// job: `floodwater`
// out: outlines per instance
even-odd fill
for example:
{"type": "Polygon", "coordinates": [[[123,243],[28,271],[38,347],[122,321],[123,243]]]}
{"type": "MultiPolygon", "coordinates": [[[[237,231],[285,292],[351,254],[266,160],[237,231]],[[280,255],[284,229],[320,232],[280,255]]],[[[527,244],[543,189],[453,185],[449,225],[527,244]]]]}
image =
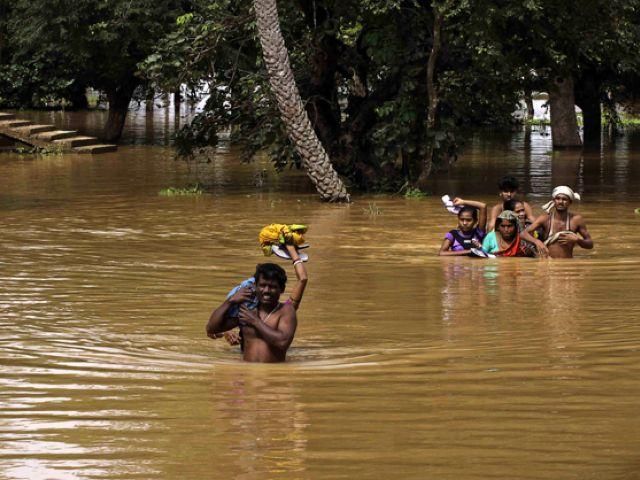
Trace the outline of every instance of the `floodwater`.
{"type": "MultiPolygon", "coordinates": [[[[116,153],[97,156],[40,156],[0,153],[0,479],[449,479],[640,479],[640,304],[639,216],[632,211],[640,206],[640,137],[631,133],[599,152],[551,154],[550,138],[538,132],[477,136],[470,140],[466,153],[450,171],[437,174],[431,186],[436,196],[420,200],[380,196],[356,196],[351,206],[320,204],[303,174],[289,171],[278,177],[265,163],[239,164],[234,149],[220,148],[210,162],[193,166],[173,159],[171,150],[161,143],[144,147],[146,125],[133,119],[127,127],[129,142],[116,153]],[[584,214],[597,246],[592,251],[577,251],[575,260],[561,260],[438,258],[435,254],[445,233],[457,223],[440,205],[438,196],[446,193],[495,202],[495,179],[509,171],[521,178],[529,202],[539,207],[556,183],[573,183],[585,196],[575,209],[584,214]],[[286,365],[243,364],[237,348],[205,337],[204,326],[209,314],[234,284],[250,275],[262,258],[256,239],[259,226],[275,221],[308,223],[310,285],[299,312],[300,325],[286,365]],[[212,193],[196,198],[158,196],[161,188],[186,185],[198,180],[212,186],[212,193]]],[[[154,140],[163,137],[161,121],[154,140]]]]}

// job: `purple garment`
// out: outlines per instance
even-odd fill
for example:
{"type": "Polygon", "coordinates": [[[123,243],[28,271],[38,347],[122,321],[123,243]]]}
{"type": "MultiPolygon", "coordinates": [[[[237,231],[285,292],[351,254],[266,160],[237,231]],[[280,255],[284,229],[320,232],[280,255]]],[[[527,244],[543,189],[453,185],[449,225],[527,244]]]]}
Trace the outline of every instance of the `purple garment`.
{"type": "Polygon", "coordinates": [[[469,241],[474,239],[481,243],[485,235],[485,232],[477,227],[475,227],[472,231],[466,234],[459,230],[453,230],[449,232],[444,237],[451,242],[450,251],[457,251],[468,250],[473,247],[470,244],[467,248],[459,241],[462,240],[465,244],[464,240],[469,241]]]}

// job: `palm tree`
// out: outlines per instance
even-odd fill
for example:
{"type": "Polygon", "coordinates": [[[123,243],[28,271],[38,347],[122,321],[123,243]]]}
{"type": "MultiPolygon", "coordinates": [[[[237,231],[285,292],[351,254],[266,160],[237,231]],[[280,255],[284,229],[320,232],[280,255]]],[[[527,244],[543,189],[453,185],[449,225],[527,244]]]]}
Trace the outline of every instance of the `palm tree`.
{"type": "Polygon", "coordinates": [[[280,28],[276,0],[254,0],[254,7],[257,19],[257,26],[271,88],[276,98],[278,107],[289,137],[301,159],[309,177],[323,200],[333,202],[349,202],[349,197],[346,188],[333,167],[329,158],[314,130],[302,102],[290,65],[288,54],[280,28]]]}

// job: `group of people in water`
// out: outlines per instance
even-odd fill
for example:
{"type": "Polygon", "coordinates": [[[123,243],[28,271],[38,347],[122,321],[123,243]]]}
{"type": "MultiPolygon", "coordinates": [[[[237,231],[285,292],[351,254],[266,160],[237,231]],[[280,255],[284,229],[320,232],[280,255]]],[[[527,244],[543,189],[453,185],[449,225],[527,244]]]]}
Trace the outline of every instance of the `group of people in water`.
{"type": "MultiPolygon", "coordinates": [[[[513,176],[502,177],[498,185],[502,202],[492,207],[488,216],[486,203],[456,198],[452,202],[447,198],[449,210],[457,214],[458,226],[447,233],[438,254],[444,256],[474,255],[478,256],[571,258],[576,245],[586,249],[593,249],[593,242],[581,215],[570,212],[569,206],[581,197],[566,185],[553,189],[551,201],[543,206],[544,213],[535,218],[530,204],[518,199],[519,183],[513,176]]],[[[297,325],[297,313],[309,278],[304,263],[308,257],[301,254],[296,246],[284,242],[281,248],[287,250],[283,255],[291,260],[298,281],[286,302],[279,302],[287,281],[286,271],[275,263],[258,264],[254,276],[233,289],[222,303],[212,313],[206,325],[207,335],[213,339],[225,337],[230,345],[240,345],[245,362],[284,362],[287,351],[293,340],[297,325]]]]}
{"type": "Polygon", "coordinates": [[[450,202],[449,210],[458,213],[458,227],[447,233],[439,251],[440,256],[523,257],[531,257],[572,258],[575,245],[588,249],[593,248],[593,242],[582,216],[568,211],[574,200],[579,200],[580,196],[568,186],[557,186],[552,193],[552,199],[542,207],[544,212],[536,218],[530,205],[525,201],[518,199],[519,183],[514,177],[506,176],[501,179],[498,185],[502,201],[491,208],[488,219],[486,203],[456,198],[450,202]]]}

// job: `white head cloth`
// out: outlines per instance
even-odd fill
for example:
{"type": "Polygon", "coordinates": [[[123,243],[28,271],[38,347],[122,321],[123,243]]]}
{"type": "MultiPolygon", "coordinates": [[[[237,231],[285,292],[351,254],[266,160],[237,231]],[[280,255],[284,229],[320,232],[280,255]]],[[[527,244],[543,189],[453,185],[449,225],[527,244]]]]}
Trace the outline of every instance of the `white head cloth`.
{"type": "MultiPolygon", "coordinates": [[[[552,199],[554,199],[559,195],[564,195],[568,197],[572,201],[581,199],[581,196],[577,193],[573,191],[570,187],[566,186],[558,186],[553,189],[552,194],[552,199]]],[[[541,207],[542,209],[548,213],[554,208],[554,201],[552,200],[541,207]]]]}

